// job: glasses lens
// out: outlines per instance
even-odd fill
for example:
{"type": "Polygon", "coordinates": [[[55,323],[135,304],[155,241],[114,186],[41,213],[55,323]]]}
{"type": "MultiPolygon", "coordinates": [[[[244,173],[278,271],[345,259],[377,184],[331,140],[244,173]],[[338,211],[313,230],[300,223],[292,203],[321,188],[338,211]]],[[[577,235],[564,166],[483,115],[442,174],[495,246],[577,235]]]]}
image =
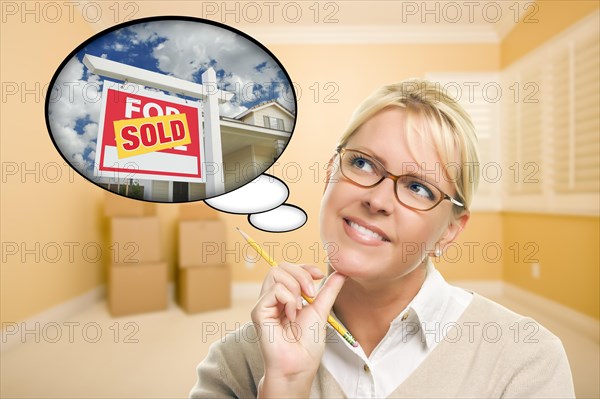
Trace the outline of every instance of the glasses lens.
{"type": "Polygon", "coordinates": [[[442,197],[441,191],[431,184],[423,180],[413,176],[405,175],[399,178],[397,182],[397,194],[400,201],[410,207],[423,210],[428,209],[439,203],[442,197]]]}
{"type": "Polygon", "coordinates": [[[345,177],[362,186],[370,186],[375,184],[380,180],[384,173],[384,171],[379,163],[371,157],[356,151],[347,150],[342,155],[340,164],[341,170],[345,177]]]}

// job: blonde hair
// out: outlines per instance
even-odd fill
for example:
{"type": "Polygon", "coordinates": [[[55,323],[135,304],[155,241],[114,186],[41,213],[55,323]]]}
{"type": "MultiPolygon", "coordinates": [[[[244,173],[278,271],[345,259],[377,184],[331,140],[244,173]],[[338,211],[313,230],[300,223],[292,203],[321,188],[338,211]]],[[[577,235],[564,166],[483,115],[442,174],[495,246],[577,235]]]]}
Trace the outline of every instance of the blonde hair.
{"type": "MultiPolygon", "coordinates": [[[[399,107],[406,110],[406,130],[410,151],[414,153],[412,144],[417,137],[422,140],[431,139],[438,156],[443,162],[444,172],[447,176],[450,165],[456,166],[458,174],[452,178],[459,201],[465,205],[465,209],[469,209],[479,181],[479,159],[475,129],[470,117],[458,103],[442,91],[439,84],[420,79],[410,79],[399,83],[383,86],[365,100],[354,112],[349,123],[338,144],[338,148],[345,147],[347,143],[361,125],[378,112],[390,106],[399,107]],[[452,160],[460,160],[459,166],[452,160]]],[[[460,212],[463,208],[455,206],[455,212],[460,212]]]]}

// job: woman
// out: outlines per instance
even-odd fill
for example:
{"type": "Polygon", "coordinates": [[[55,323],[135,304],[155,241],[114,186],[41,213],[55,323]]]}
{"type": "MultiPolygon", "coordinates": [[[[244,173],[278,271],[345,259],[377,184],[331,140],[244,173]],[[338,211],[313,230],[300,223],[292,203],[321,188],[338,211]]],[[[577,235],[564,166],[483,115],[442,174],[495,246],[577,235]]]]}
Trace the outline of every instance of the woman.
{"type": "Polygon", "coordinates": [[[447,284],[429,259],[441,255],[469,221],[469,207],[479,178],[475,131],[469,117],[457,103],[440,91],[438,85],[414,79],[379,89],[357,109],[333,156],[321,207],[321,239],[328,249],[329,275],[317,294],[312,283],[325,277],[316,266],[284,264],[270,270],[263,284],[260,297],[251,314],[252,322],[223,341],[213,344],[206,359],[198,367],[198,381],[190,397],[353,397],[575,397],[567,358],[560,340],[532,319],[523,317],[477,294],[447,284]],[[325,323],[330,312],[352,333],[360,345],[354,349],[325,323]],[[302,303],[301,292],[315,299],[312,304],[302,303]]]}

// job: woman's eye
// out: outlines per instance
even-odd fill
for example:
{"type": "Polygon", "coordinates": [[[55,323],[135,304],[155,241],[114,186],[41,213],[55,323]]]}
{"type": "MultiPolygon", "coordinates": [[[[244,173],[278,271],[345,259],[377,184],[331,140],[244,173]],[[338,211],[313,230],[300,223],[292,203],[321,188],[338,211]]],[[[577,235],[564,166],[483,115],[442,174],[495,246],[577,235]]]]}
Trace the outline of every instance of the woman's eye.
{"type": "Polygon", "coordinates": [[[410,182],[407,186],[409,190],[419,196],[429,199],[433,199],[434,196],[432,190],[429,189],[429,188],[422,184],[417,182],[410,182]]]}
{"type": "Polygon", "coordinates": [[[361,170],[361,171],[368,172],[374,172],[373,163],[367,159],[360,157],[356,157],[358,158],[354,158],[351,162],[352,166],[361,170]]]}

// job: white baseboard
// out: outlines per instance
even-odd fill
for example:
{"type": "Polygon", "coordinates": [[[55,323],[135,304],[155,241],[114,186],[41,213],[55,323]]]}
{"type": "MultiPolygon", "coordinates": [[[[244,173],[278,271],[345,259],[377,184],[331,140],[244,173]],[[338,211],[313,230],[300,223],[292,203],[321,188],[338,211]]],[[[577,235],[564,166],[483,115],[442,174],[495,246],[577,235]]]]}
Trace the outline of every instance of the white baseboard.
{"type": "Polygon", "coordinates": [[[6,321],[2,323],[2,330],[0,336],[0,352],[4,352],[17,345],[22,342],[21,336],[22,326],[30,330],[39,326],[45,326],[49,323],[60,323],[68,319],[72,316],[96,304],[100,301],[104,300],[106,291],[104,284],[92,289],[86,293],[50,308],[27,319],[16,322],[6,321]]]}

